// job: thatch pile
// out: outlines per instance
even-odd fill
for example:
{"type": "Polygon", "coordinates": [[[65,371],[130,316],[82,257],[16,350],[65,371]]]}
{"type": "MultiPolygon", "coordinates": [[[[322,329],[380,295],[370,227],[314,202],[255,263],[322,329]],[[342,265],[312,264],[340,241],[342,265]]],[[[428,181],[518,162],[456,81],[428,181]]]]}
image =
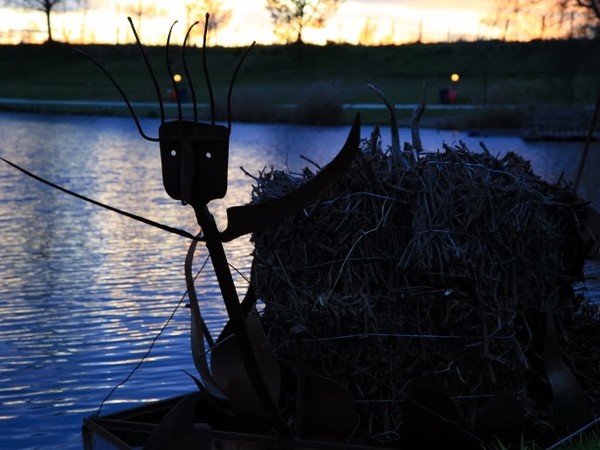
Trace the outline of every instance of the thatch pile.
{"type": "MultiPolygon", "coordinates": [[[[538,431],[544,432],[551,413],[548,382],[541,372],[546,310],[556,315],[562,327],[569,327],[582,299],[573,293],[572,284],[581,278],[586,248],[580,233],[587,207],[562,184],[547,183],[532,173],[529,163],[511,152],[499,159],[485,150],[476,154],[461,145],[436,153],[422,154],[403,169],[375,135],[365,141],[349,172],[319,201],[291,218],[254,234],[257,293],[265,303],[263,319],[269,340],[290,379],[294,380],[300,360],[315,372],[342,385],[353,396],[362,419],[355,434],[392,442],[403,434],[410,403],[418,397],[411,390],[411,381],[418,380],[446,394],[458,408],[458,416],[467,430],[482,431],[481,418],[488,405],[502,393],[519,403],[538,431]],[[297,330],[301,330],[302,347],[297,346],[297,330]],[[299,358],[298,349],[306,353],[299,358]]],[[[314,174],[307,168],[301,176],[265,169],[253,193],[254,202],[283,196],[314,174]]],[[[295,415],[294,381],[289,381],[289,390],[283,394],[289,416],[295,415]]]]}

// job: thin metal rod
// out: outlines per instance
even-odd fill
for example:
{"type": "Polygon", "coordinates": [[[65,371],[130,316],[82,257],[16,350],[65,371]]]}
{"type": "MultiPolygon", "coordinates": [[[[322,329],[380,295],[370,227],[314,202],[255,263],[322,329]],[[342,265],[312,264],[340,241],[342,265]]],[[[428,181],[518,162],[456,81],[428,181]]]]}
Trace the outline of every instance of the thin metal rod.
{"type": "Polygon", "coordinates": [[[153,226],[160,229],[189,239],[196,240],[197,238],[193,235],[183,230],[177,229],[125,211],[119,209],[92,199],[65,188],[47,180],[31,172],[4,158],[0,157],[1,160],[30,177],[51,187],[85,201],[125,216],[148,225],[153,226]]]}
{"type": "Polygon", "coordinates": [[[127,17],[135,37],[136,41],[149,72],[154,85],[158,100],[160,108],[161,124],[165,124],[165,116],[164,105],[162,99],[161,93],[159,88],[157,80],[148,59],[140,40],[132,20],[131,17],[127,17]]]}
{"type": "Polygon", "coordinates": [[[577,193],[578,187],[583,174],[591,142],[594,136],[594,133],[600,112],[600,90],[599,90],[595,105],[595,107],[584,145],[580,162],[574,185],[574,192],[577,193]]]}
{"type": "Polygon", "coordinates": [[[241,67],[247,56],[252,49],[255,45],[257,41],[253,41],[242,57],[237,66],[232,77],[229,87],[227,99],[227,109],[228,129],[231,133],[231,99],[234,83],[238,73],[241,67]]]}
{"type": "Polygon", "coordinates": [[[205,24],[203,36],[203,64],[205,79],[207,87],[209,93],[209,97],[211,112],[211,121],[212,125],[215,125],[215,110],[214,97],[207,66],[206,53],[207,34],[208,30],[209,18],[210,17],[209,13],[206,13],[205,18],[205,24]]]}
{"type": "MultiPolygon", "coordinates": [[[[209,368],[205,346],[204,339],[207,341],[209,348],[213,348],[215,343],[202,317],[199,303],[194,284],[194,279],[192,271],[193,257],[197,245],[197,241],[192,241],[187,253],[184,267],[188,296],[190,301],[191,319],[191,344],[193,361],[199,374],[201,376],[204,388],[213,396],[222,400],[227,400],[226,396],[213,378],[209,368]]],[[[202,233],[197,235],[198,239],[202,233]]]]}
{"type": "MultiPolygon", "coordinates": [[[[126,377],[115,386],[111,390],[105,398],[101,402],[94,416],[97,417],[99,416],[105,403],[111,398],[115,391],[129,381],[135,373],[147,359],[159,338],[164,332],[173,319],[176,313],[185,299],[187,292],[187,290],[180,298],[178,303],[167,320],[157,334],[152,340],[146,352],[126,377]]],[[[209,258],[207,257],[199,271],[195,274],[194,280],[200,275],[207,263],[209,258]]]]}
{"type": "Polygon", "coordinates": [[[215,343],[209,330],[201,316],[199,304],[194,282],[195,278],[192,273],[192,267],[194,254],[199,240],[204,236],[202,231],[196,235],[196,239],[191,242],[185,261],[184,267],[184,271],[186,279],[187,292],[190,299],[190,308],[192,311],[197,310],[198,316],[200,319],[198,322],[202,330],[201,330],[204,337],[207,341],[210,347],[214,346],[215,343]]]}
{"type": "Polygon", "coordinates": [[[246,317],[241,307],[237,293],[217,227],[213,217],[206,205],[193,205],[198,223],[203,231],[207,247],[224,301],[232,329],[236,337],[240,352],[240,356],[252,386],[263,410],[270,418],[275,428],[284,436],[289,434],[289,427],[280,416],[276,400],[271,397],[265,378],[260,368],[255,351],[252,345],[246,323],[246,317]]]}
{"type": "Polygon", "coordinates": [[[197,123],[198,121],[198,111],[197,100],[195,91],[191,76],[188,67],[186,57],[186,51],[188,39],[192,28],[199,24],[199,21],[195,21],[189,28],[185,36],[183,45],[182,54],[182,59],[184,68],[184,72],[188,81],[190,89],[192,99],[194,118],[194,122],[197,123]]]}
{"type": "Polygon", "coordinates": [[[600,417],[599,417],[572,433],[560,440],[556,442],[551,446],[546,448],[545,450],[552,450],[556,449],[571,440],[596,424],[600,423],[600,417]]]}
{"type": "Polygon", "coordinates": [[[160,139],[150,137],[145,134],[134,110],[124,91],[116,81],[104,67],[97,61],[92,57],[85,52],[77,48],[73,48],[73,50],[83,55],[95,64],[107,77],[112,83],[118,91],[125,102],[141,136],[143,138],[149,141],[156,142],[160,139]]]}
{"type": "Polygon", "coordinates": [[[174,91],[178,109],[178,118],[181,122],[183,118],[182,113],[182,107],[178,89],[177,84],[175,80],[170,60],[169,47],[170,49],[170,42],[172,31],[175,25],[179,21],[175,20],[171,26],[168,33],[166,45],[166,62],[168,71],[172,86],[174,91]]]}

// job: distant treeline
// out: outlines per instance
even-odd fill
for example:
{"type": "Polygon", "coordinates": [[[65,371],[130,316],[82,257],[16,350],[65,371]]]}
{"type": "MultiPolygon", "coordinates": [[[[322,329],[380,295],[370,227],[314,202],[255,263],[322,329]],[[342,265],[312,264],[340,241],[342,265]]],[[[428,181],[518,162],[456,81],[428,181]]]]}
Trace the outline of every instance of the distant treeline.
{"type": "MultiPolygon", "coordinates": [[[[600,81],[600,40],[539,41],[510,43],[498,41],[465,42],[392,46],[313,45],[259,46],[253,49],[239,73],[233,93],[233,101],[264,109],[277,104],[297,104],[309,98],[321,99],[325,93],[343,103],[380,102],[366,86],[366,82],[376,84],[395,103],[416,103],[420,100],[423,84],[427,82],[427,103],[438,103],[440,90],[453,85],[449,78],[452,73],[460,74],[460,81],[452,86],[458,90],[457,102],[471,104],[530,103],[593,103],[600,81]]],[[[41,99],[90,99],[119,100],[120,96],[109,80],[86,58],[64,44],[0,46],[0,97],[15,97],[41,99]]],[[[139,49],[133,45],[114,46],[92,45],[79,47],[94,58],[108,70],[122,87],[132,101],[156,101],[156,94],[139,49]]],[[[205,52],[217,103],[223,104],[235,68],[246,49],[238,48],[209,47],[205,52]]],[[[188,48],[187,53],[188,63],[199,102],[207,102],[206,87],[202,66],[202,48],[188,48]]],[[[164,47],[147,47],[146,51],[158,78],[162,98],[167,98],[171,84],[168,74],[164,47]]],[[[184,78],[179,87],[185,91],[189,90],[183,67],[181,47],[173,46],[170,51],[173,70],[184,78]]]]}

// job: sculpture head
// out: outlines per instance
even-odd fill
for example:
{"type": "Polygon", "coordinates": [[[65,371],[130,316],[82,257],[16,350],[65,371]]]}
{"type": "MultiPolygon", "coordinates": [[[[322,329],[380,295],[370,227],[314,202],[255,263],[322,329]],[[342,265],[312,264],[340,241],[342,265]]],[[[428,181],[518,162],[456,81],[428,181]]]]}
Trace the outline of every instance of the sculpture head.
{"type": "Polygon", "coordinates": [[[186,57],[187,42],[191,31],[200,22],[196,22],[188,28],[183,44],[182,61],[191,94],[193,113],[193,119],[183,119],[180,90],[172,70],[170,55],[170,41],[173,28],[177,22],[172,24],[168,34],[166,45],[166,62],[177,106],[178,114],[176,120],[166,120],[164,104],[158,82],[144,50],[132,20],[128,18],[137,43],[154,85],[160,110],[161,123],[158,132],[158,139],[145,134],[128,98],[116,81],[99,63],[84,53],[89,58],[99,67],[117,88],[127,105],[141,136],[148,141],[159,142],[160,147],[163,183],[165,190],[169,196],[186,204],[197,206],[205,205],[212,200],[225,197],[227,189],[227,178],[229,147],[229,138],[231,131],[231,95],[235,79],[242,64],[254,43],[248,49],[240,61],[232,76],[227,99],[227,126],[216,125],[214,99],[206,62],[206,39],[208,27],[209,14],[207,12],[204,31],[203,48],[203,61],[205,81],[208,89],[211,115],[211,123],[201,122],[198,118],[198,106],[194,86],[188,67],[186,57]]]}

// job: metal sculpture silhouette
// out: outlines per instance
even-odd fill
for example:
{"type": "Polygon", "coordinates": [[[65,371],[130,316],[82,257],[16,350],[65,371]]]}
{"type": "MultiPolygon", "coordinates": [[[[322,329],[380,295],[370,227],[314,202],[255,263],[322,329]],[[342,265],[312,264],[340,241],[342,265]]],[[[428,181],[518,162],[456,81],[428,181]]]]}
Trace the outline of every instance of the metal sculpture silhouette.
{"type": "Polygon", "coordinates": [[[227,189],[227,176],[231,122],[231,96],[236,76],[251,47],[241,59],[230,82],[227,100],[227,126],[216,125],[214,100],[206,60],[206,35],[209,16],[207,13],[203,41],[203,68],[210,99],[211,123],[199,122],[196,95],[187,65],[186,52],[189,35],[196,22],[187,31],[183,44],[182,59],[192,98],[193,120],[183,119],[181,98],[174,79],[170,58],[170,40],[175,21],[169,31],[166,48],[166,63],[173,85],[178,111],[177,119],[166,122],[163,102],[156,78],[132,21],[128,19],[155,88],[160,109],[161,122],[157,139],[146,135],[125,93],[111,75],[97,62],[88,56],[108,77],[123,97],[142,137],[153,142],[159,142],[164,188],[170,197],[192,206],[202,231],[191,244],[186,261],[186,278],[192,313],[192,350],[194,361],[202,380],[197,380],[201,389],[217,401],[227,401],[233,409],[266,419],[282,434],[289,434],[288,426],[280,416],[278,404],[278,383],[272,379],[277,370],[273,363],[274,358],[257,319],[251,313],[256,299],[251,285],[244,301],[240,304],[222,243],[259,229],[274,221],[292,214],[317,198],[345,172],[358,150],[360,135],[360,118],[356,117],[346,142],[336,157],[313,178],[297,190],[281,198],[262,203],[234,207],[227,209],[228,225],[224,231],[219,231],[207,204],[212,200],[225,197],[227,189]],[[230,320],[215,344],[202,319],[194,287],[191,267],[195,248],[199,240],[204,241],[208,250],[230,320]],[[227,366],[235,365],[239,359],[245,373],[239,383],[251,386],[254,396],[239,398],[230,390],[235,369],[227,366]],[[212,371],[207,361],[204,340],[209,343],[209,348],[219,347],[220,354],[213,354],[212,371]]]}
{"type": "Polygon", "coordinates": [[[182,100],[174,78],[170,57],[171,34],[176,22],[171,25],[166,42],[166,63],[174,92],[177,106],[177,119],[166,120],[165,109],[157,79],[132,21],[128,18],[137,43],[155,89],[160,112],[160,124],[157,138],[146,134],[125,92],[108,71],[96,60],[81,50],[76,50],[94,63],[110,80],[125,102],[141,137],[146,140],[159,143],[164,188],[169,196],[193,207],[201,232],[195,236],[183,230],[175,229],[89,198],[44,179],[1,157],[0,159],[34,179],[81,199],[131,218],[192,240],[185,262],[185,272],[191,310],[191,339],[193,360],[202,380],[196,380],[203,394],[233,413],[267,422],[277,430],[280,435],[288,435],[292,432],[281,416],[278,404],[280,376],[276,358],[267,341],[254,307],[256,302],[252,278],[245,299],[240,303],[222,243],[260,229],[273,222],[291,215],[317,199],[346,171],[358,151],[360,136],[360,116],[356,116],[344,146],[332,161],[298,189],[280,198],[257,204],[238,206],[227,209],[228,224],[224,231],[219,230],[208,208],[209,201],[226,196],[229,147],[231,128],[231,96],[235,80],[242,64],[254,44],[250,46],[236,67],[230,82],[227,98],[227,126],[216,124],[215,104],[206,61],[206,43],[209,15],[206,14],[203,42],[203,61],[204,75],[209,95],[210,123],[199,121],[197,99],[187,63],[186,52],[190,32],[200,22],[196,22],[187,29],[182,48],[182,60],[192,97],[193,119],[183,119],[182,100]],[[205,242],[230,320],[215,343],[202,318],[194,286],[192,267],[193,255],[199,241],[205,242]],[[206,358],[207,351],[213,351],[211,368],[206,358]]]}

